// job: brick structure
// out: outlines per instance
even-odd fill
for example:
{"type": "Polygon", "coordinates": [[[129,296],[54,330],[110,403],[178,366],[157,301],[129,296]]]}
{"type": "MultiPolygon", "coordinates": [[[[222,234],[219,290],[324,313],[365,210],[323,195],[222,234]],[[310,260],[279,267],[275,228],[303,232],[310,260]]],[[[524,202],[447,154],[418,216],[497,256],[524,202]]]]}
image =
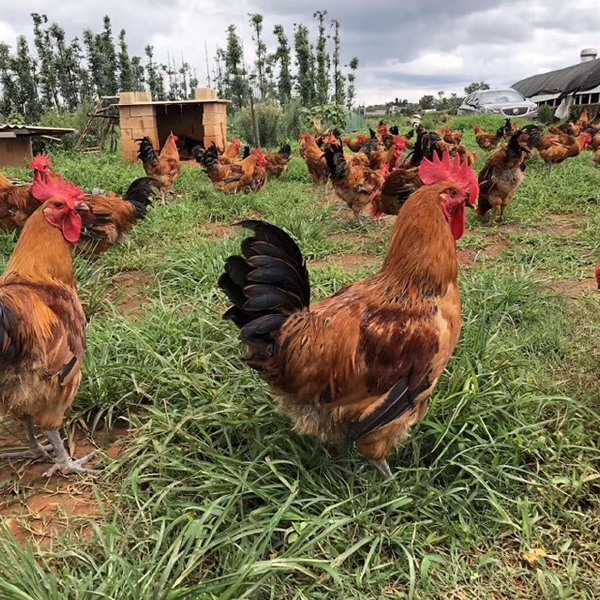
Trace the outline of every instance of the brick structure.
{"type": "Polygon", "coordinates": [[[169,101],[152,101],[148,92],[140,93],[122,93],[119,106],[123,159],[134,163],[137,159],[138,139],[149,136],[155,148],[161,148],[171,131],[177,135],[187,135],[203,141],[206,147],[214,142],[223,149],[227,142],[227,106],[230,101],[217,99],[214,90],[198,89],[194,100],[169,101]]]}

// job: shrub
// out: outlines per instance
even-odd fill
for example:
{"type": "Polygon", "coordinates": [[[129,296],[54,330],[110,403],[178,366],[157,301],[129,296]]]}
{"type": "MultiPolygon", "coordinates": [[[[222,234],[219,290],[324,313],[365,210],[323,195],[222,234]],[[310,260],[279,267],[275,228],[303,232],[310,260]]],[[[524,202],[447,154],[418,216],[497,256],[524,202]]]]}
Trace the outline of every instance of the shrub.
{"type": "MultiPolygon", "coordinates": [[[[282,109],[276,105],[270,102],[262,102],[255,105],[258,128],[261,147],[270,148],[280,145],[284,136],[283,131],[284,118],[282,109]]],[[[254,138],[252,118],[251,112],[249,108],[244,108],[237,113],[234,119],[234,125],[233,129],[245,140],[250,143],[254,143],[254,138]]]]}
{"type": "Polygon", "coordinates": [[[538,114],[538,120],[543,123],[547,125],[553,123],[555,119],[554,116],[555,108],[551,106],[547,105],[543,105],[539,107],[538,114]]]}

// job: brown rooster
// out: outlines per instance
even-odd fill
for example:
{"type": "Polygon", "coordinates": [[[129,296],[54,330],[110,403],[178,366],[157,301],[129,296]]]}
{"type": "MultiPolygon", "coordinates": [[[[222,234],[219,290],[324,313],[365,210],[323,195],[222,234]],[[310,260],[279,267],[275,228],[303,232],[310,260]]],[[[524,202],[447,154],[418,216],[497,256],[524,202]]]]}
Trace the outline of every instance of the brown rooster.
{"type": "Polygon", "coordinates": [[[145,137],[139,141],[138,157],[142,162],[146,174],[154,180],[156,186],[161,193],[161,203],[166,205],[166,194],[174,194],[174,185],[180,173],[181,167],[178,150],[176,145],[177,137],[171,132],[159,154],[157,154],[149,137],[145,137]]]}
{"type": "Polygon", "coordinates": [[[328,299],[312,304],[306,263],[296,243],[282,229],[261,221],[245,221],[239,224],[255,233],[243,242],[243,256],[231,256],[218,283],[234,305],[223,315],[241,329],[241,339],[248,349],[247,364],[260,373],[280,399],[279,410],[290,417],[299,433],[310,434],[344,452],[353,444],[388,478],[392,476],[387,460],[389,453],[407,437],[410,427],[421,420],[427,411],[429,400],[459,340],[462,325],[456,242],[464,233],[467,206],[472,206],[478,195],[477,177],[470,167],[444,155],[444,160],[424,161],[419,170],[424,184],[405,204],[395,224],[388,254],[379,273],[347,287],[328,299]]]}
{"type": "Polygon", "coordinates": [[[0,412],[23,422],[29,443],[29,451],[0,454],[6,460],[47,457],[50,450],[54,451],[54,464],[44,475],[49,477],[58,472],[65,474],[87,472],[85,465],[93,455],[74,460],[69,456],[59,435],[65,412],[71,405],[79,389],[86,344],[86,321],[76,290],[72,253],[73,245],[78,242],[90,213],[81,191],[71,184],[50,180],[41,186],[42,193],[49,198],[27,221],[4,274],[0,279],[0,412]],[[35,434],[36,425],[46,436],[51,446],[41,445],[35,434]]]}

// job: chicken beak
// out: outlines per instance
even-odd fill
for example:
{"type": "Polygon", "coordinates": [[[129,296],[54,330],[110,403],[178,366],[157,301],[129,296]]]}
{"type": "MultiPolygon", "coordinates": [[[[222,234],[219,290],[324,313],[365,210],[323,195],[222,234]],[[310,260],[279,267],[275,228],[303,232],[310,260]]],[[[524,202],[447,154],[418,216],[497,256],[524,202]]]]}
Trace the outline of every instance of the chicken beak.
{"type": "Polygon", "coordinates": [[[90,209],[88,205],[84,202],[82,202],[78,204],[76,208],[76,212],[83,214],[85,214],[89,213],[90,209]]]}

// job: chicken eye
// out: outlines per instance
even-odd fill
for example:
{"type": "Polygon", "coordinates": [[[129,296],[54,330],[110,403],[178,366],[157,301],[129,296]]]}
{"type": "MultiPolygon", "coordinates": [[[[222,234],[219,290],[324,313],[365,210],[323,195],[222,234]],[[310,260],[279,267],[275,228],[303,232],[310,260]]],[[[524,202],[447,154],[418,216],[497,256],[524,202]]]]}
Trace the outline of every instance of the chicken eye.
{"type": "Polygon", "coordinates": [[[64,204],[59,202],[57,202],[54,204],[55,208],[59,209],[59,210],[64,208],[64,204]]]}
{"type": "Polygon", "coordinates": [[[455,198],[458,194],[458,193],[455,189],[451,189],[449,195],[451,196],[449,197],[455,198]]]}

